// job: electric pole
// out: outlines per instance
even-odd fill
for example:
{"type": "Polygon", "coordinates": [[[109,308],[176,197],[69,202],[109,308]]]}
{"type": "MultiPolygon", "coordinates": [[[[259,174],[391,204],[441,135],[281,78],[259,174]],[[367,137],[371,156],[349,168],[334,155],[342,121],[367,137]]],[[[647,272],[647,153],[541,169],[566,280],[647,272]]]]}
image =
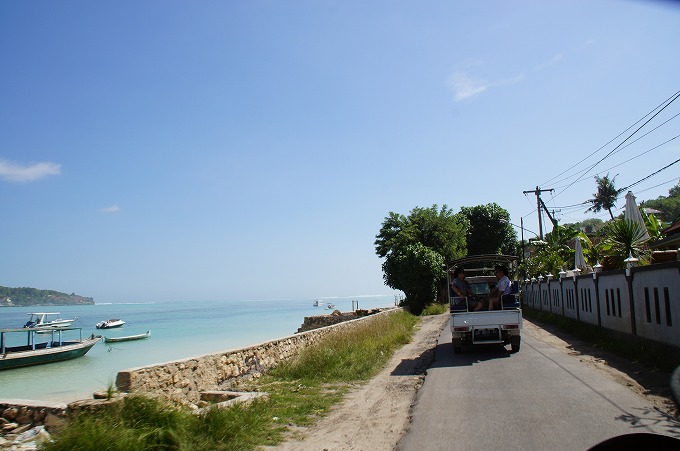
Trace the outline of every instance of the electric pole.
{"type": "Polygon", "coordinates": [[[535,190],[523,191],[524,194],[532,193],[536,195],[537,203],[538,220],[539,228],[539,238],[543,241],[543,231],[541,209],[545,211],[548,216],[553,224],[553,226],[557,226],[557,222],[554,218],[550,213],[540,196],[541,192],[551,192],[555,189],[540,189],[537,185],[535,190]]]}

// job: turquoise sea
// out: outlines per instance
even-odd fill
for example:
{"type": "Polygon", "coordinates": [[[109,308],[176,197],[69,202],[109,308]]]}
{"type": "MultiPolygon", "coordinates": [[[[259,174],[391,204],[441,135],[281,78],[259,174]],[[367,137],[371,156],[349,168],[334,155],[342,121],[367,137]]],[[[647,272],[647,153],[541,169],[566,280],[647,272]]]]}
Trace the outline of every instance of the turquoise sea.
{"type": "MultiPolygon", "coordinates": [[[[298,300],[243,300],[198,302],[111,303],[80,306],[28,307],[0,307],[0,328],[20,328],[28,320],[30,312],[59,312],[62,319],[77,318],[73,326],[82,328],[83,338],[93,333],[110,337],[130,335],[151,331],[151,338],[144,340],[107,344],[100,341],[83,357],[67,361],[10,370],[0,371],[0,398],[60,401],[66,402],[90,397],[94,391],[103,390],[115,382],[117,372],[126,369],[243,347],[294,334],[302,324],[305,316],[328,314],[331,310],[313,306],[314,299],[298,300]],[[95,329],[96,322],[118,317],[127,323],[122,328],[105,330],[95,329]]],[[[323,302],[332,302],[339,311],[352,311],[352,300],[358,302],[358,308],[363,309],[393,306],[395,300],[393,295],[338,298],[324,298],[323,302]]]]}

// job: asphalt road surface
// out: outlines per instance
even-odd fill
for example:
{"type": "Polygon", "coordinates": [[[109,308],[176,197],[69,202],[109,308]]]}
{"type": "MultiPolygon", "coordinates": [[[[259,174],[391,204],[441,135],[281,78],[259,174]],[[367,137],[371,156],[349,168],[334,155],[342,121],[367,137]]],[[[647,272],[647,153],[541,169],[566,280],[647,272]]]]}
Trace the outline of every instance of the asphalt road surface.
{"type": "Polygon", "coordinates": [[[412,425],[396,446],[399,451],[505,449],[539,450],[584,450],[616,435],[645,432],[658,433],[680,438],[680,423],[656,409],[643,398],[605,374],[543,340],[528,327],[523,330],[521,350],[513,355],[499,345],[486,345],[468,350],[463,354],[453,354],[449,326],[442,330],[435,352],[435,359],[419,392],[413,411],[412,425]]]}

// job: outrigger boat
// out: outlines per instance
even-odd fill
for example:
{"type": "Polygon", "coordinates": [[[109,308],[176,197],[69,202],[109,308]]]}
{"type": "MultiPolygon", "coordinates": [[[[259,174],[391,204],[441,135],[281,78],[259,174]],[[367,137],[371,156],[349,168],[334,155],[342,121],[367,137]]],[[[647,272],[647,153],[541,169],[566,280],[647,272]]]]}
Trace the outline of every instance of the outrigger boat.
{"type": "Polygon", "coordinates": [[[145,339],[150,337],[150,331],[147,331],[146,333],[134,335],[118,337],[104,337],[104,343],[113,343],[136,340],[145,339]]]}
{"type": "Polygon", "coordinates": [[[62,327],[49,330],[32,328],[12,329],[0,329],[0,370],[4,370],[21,367],[48,363],[71,359],[85,355],[102,337],[93,335],[88,338],[82,339],[82,328],[62,327]],[[26,344],[8,346],[9,335],[13,337],[13,341],[18,342],[23,340],[11,334],[26,334],[26,344]],[[79,331],[79,340],[66,340],[63,336],[68,331],[79,331]],[[52,333],[47,341],[38,342],[38,333],[52,333]]]}

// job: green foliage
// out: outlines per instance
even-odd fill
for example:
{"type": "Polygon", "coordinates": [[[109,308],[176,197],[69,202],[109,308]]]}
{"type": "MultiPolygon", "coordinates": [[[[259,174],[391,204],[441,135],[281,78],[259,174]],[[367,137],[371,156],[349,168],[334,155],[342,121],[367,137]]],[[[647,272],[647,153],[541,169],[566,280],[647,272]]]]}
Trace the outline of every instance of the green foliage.
{"type": "Polygon", "coordinates": [[[93,298],[89,297],[85,297],[73,294],[68,294],[52,290],[41,290],[27,287],[13,288],[0,286],[0,306],[20,306],[43,305],[71,305],[94,304],[93,298]],[[7,299],[11,300],[8,303],[7,299]]]}
{"type": "Polygon", "coordinates": [[[404,303],[416,314],[436,298],[438,288],[445,275],[443,267],[446,261],[461,257],[466,253],[465,240],[468,223],[462,215],[456,215],[445,205],[440,208],[434,204],[431,208],[416,207],[406,216],[391,212],[385,219],[375,241],[376,255],[385,258],[382,266],[386,285],[404,292],[406,296],[404,303]]]}
{"type": "Polygon", "coordinates": [[[403,291],[406,296],[406,302],[412,313],[418,315],[426,305],[436,300],[439,283],[446,275],[444,258],[438,253],[419,242],[388,254],[382,266],[385,284],[392,288],[403,291]]]}
{"type": "Polygon", "coordinates": [[[662,228],[662,224],[660,220],[653,214],[646,214],[641,208],[641,214],[643,218],[649,235],[652,240],[662,239],[662,234],[661,232],[662,228]]]}
{"type": "Polygon", "coordinates": [[[44,449],[49,451],[102,449],[119,451],[166,450],[251,450],[281,442],[288,426],[304,426],[312,424],[318,417],[327,413],[332,405],[340,401],[351,384],[366,380],[379,371],[397,349],[410,341],[418,318],[403,311],[387,315],[379,315],[350,330],[333,332],[317,343],[307,348],[296,358],[281,365],[261,378],[241,388],[250,391],[265,391],[270,395],[269,399],[229,408],[211,408],[196,416],[189,410],[159,399],[128,395],[122,402],[105,406],[95,414],[84,411],[75,415],[64,429],[52,435],[53,441],[44,444],[44,449]]]}
{"type": "Polygon", "coordinates": [[[429,305],[421,312],[420,316],[438,315],[447,312],[449,308],[448,304],[433,303],[429,305]]]}
{"type": "Polygon", "coordinates": [[[602,210],[607,210],[609,213],[612,220],[613,218],[613,214],[611,210],[614,207],[621,190],[615,188],[615,175],[611,180],[608,173],[607,175],[601,178],[598,176],[594,176],[597,184],[597,192],[593,194],[594,197],[588,201],[593,205],[585,211],[591,211],[596,213],[602,210]]]}
{"type": "Polygon", "coordinates": [[[467,222],[459,215],[454,215],[451,209],[444,205],[440,209],[436,204],[429,208],[416,207],[406,216],[391,212],[385,219],[375,241],[376,254],[380,257],[385,257],[392,252],[401,250],[410,245],[419,243],[439,253],[447,261],[457,258],[465,254],[465,236],[467,228],[467,222]]]}
{"type": "Polygon", "coordinates": [[[467,238],[467,249],[469,255],[486,254],[506,254],[515,255],[517,235],[513,227],[509,222],[510,218],[509,212],[495,203],[490,203],[485,205],[480,205],[472,207],[461,207],[461,214],[466,217],[470,225],[468,229],[467,238]]]}
{"type": "Polygon", "coordinates": [[[661,211],[662,218],[670,223],[674,222],[680,218],[680,183],[679,183],[669,190],[669,194],[667,197],[661,196],[656,199],[643,201],[640,205],[642,207],[646,207],[655,209],[661,211]]]}
{"type": "Polygon", "coordinates": [[[566,226],[570,226],[578,230],[582,230],[585,234],[595,234],[603,227],[605,223],[601,219],[597,218],[590,218],[576,223],[570,224],[563,224],[566,226]]]}
{"type": "Polygon", "coordinates": [[[608,257],[610,264],[615,268],[621,269],[625,268],[624,260],[631,255],[640,260],[639,264],[647,264],[650,259],[650,251],[646,244],[647,240],[644,237],[644,227],[635,222],[619,219],[607,224],[604,233],[606,237],[602,244],[602,250],[604,255],[608,257]]]}
{"type": "Polygon", "coordinates": [[[574,227],[570,225],[564,226],[557,226],[549,233],[545,235],[545,244],[539,245],[535,245],[535,249],[532,257],[524,262],[524,269],[527,274],[532,276],[550,274],[557,276],[562,269],[573,268],[575,258],[573,244],[574,239],[578,236],[581,240],[585,258],[587,258],[592,248],[591,241],[584,233],[580,232],[574,227]]]}
{"type": "Polygon", "coordinates": [[[306,348],[299,356],[278,366],[271,374],[275,377],[287,380],[302,380],[309,384],[312,379],[322,382],[337,382],[369,379],[384,364],[395,349],[409,342],[417,318],[404,312],[396,314],[379,316],[352,330],[338,331],[325,337],[318,345],[306,348]]]}

